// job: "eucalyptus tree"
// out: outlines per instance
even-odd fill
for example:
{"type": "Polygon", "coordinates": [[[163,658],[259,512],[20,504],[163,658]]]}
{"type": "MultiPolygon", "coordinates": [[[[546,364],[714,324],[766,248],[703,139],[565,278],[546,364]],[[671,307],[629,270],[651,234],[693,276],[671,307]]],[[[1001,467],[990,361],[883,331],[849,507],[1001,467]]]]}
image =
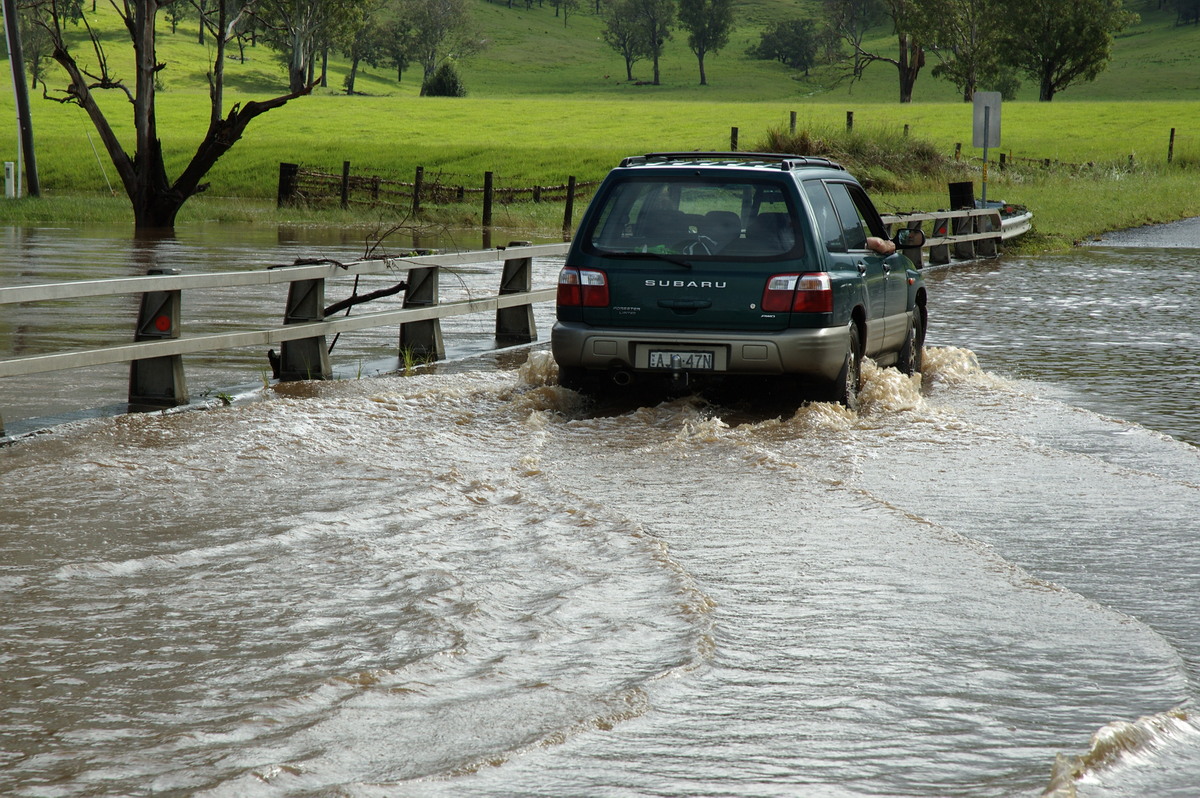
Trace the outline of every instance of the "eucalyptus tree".
{"type": "Polygon", "coordinates": [[[604,25],[601,35],[606,44],[621,55],[625,64],[628,82],[633,82],[632,66],[639,60],[649,55],[644,37],[633,6],[634,0],[614,0],[603,15],[604,25]]]}
{"type": "Polygon", "coordinates": [[[733,7],[733,0],[679,0],[678,16],[681,27],[687,31],[689,47],[698,58],[700,85],[707,85],[705,66],[705,56],[710,53],[716,53],[728,43],[734,20],[733,7]]]}
{"type": "Polygon", "coordinates": [[[629,6],[634,14],[635,24],[641,29],[645,50],[653,65],[653,85],[660,85],[660,60],[665,42],[671,38],[671,29],[675,21],[676,11],[675,0],[631,0],[629,6]]]}
{"type": "Polygon", "coordinates": [[[258,24],[261,35],[266,44],[281,54],[286,62],[289,92],[299,92],[312,82],[316,54],[329,45],[340,45],[349,39],[361,23],[365,0],[254,0],[247,7],[258,24]]]}
{"type": "Polygon", "coordinates": [[[158,61],[156,49],[156,17],[159,9],[179,0],[111,0],[129,40],[130,56],[110,60],[101,35],[84,19],[88,42],[79,55],[72,49],[65,30],[68,18],[57,0],[43,0],[39,5],[46,12],[39,21],[52,40],[52,57],[66,73],[66,87],[52,91],[44,85],[44,96],[85,110],[116,170],[133,210],[136,230],[173,229],[179,209],[191,197],[208,188],[201,181],[220,158],[234,146],[253,119],[309,91],[309,86],[265,100],[234,103],[226,113],[224,104],[225,48],[243,21],[245,9],[231,15],[226,0],[217,0],[214,28],[219,31],[208,76],[210,103],[208,128],[182,172],[172,180],[167,172],[156,116],[157,79],[167,65],[158,61]],[[108,118],[117,108],[101,102],[100,95],[108,91],[124,98],[133,109],[132,155],[124,147],[124,137],[108,118]],[[133,71],[132,88],[113,64],[131,62],[133,71]]]}
{"type": "Polygon", "coordinates": [[[887,18],[886,10],[881,0],[824,0],[823,6],[831,31],[851,47],[849,59],[851,80],[860,80],[867,63],[863,41],[868,31],[880,24],[887,18]]]}
{"type": "Polygon", "coordinates": [[[915,24],[939,62],[931,70],[932,76],[948,79],[961,89],[964,101],[971,102],[977,89],[998,89],[1005,82],[1001,62],[1001,29],[1004,17],[1009,11],[1008,0],[921,0],[914,18],[915,24]]]}
{"type": "Polygon", "coordinates": [[[567,27],[568,15],[578,9],[580,5],[579,0],[550,0],[551,5],[555,8],[555,17],[559,16],[560,12],[563,20],[564,27],[567,27]]]}
{"type": "Polygon", "coordinates": [[[349,60],[350,68],[344,80],[344,89],[349,96],[355,94],[355,85],[359,69],[363,62],[375,67],[388,54],[389,14],[392,10],[386,0],[365,0],[362,9],[362,18],[359,25],[348,36],[343,48],[343,55],[349,60]]]}
{"type": "Polygon", "coordinates": [[[794,69],[802,69],[806,74],[816,62],[819,46],[821,42],[819,33],[814,22],[809,19],[797,18],[772,23],[760,33],[760,42],[747,50],[747,54],[755,58],[767,60],[776,60],[794,69]]]}
{"type": "Polygon", "coordinates": [[[895,58],[878,54],[871,54],[870,60],[887,62],[896,67],[899,81],[899,100],[902,104],[911,102],[913,90],[919,73],[926,63],[925,51],[921,41],[922,33],[918,24],[920,17],[919,13],[921,0],[883,0],[883,4],[892,20],[898,46],[898,54],[895,58]]]}
{"type": "Polygon", "coordinates": [[[1125,10],[1121,0],[1007,0],[1003,17],[1003,49],[1005,61],[1039,82],[1039,100],[1049,102],[1059,92],[1077,83],[1093,81],[1106,67],[1111,59],[1113,35],[1138,22],[1138,16],[1125,10]]]}
{"type": "Polygon", "coordinates": [[[459,60],[478,53],[483,47],[483,37],[475,30],[467,0],[401,0],[399,13],[407,26],[408,54],[411,60],[421,66],[423,71],[423,83],[429,81],[440,65],[452,59],[459,60]]]}

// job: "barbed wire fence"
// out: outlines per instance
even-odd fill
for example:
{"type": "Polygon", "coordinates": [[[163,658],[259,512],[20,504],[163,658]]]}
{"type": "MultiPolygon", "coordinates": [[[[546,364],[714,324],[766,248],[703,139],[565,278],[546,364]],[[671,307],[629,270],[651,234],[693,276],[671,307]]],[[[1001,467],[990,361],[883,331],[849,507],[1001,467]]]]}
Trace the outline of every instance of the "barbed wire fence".
{"type": "Polygon", "coordinates": [[[352,173],[350,161],[345,161],[340,174],[292,163],[280,163],[277,203],[279,207],[292,206],[352,208],[390,206],[419,217],[423,207],[470,204],[481,208],[484,227],[491,225],[493,207],[526,202],[564,203],[563,229],[567,232],[572,227],[575,201],[591,192],[600,181],[578,181],[571,175],[563,184],[523,185],[514,180],[497,179],[493,172],[485,172],[481,185],[477,176],[440,172],[428,174],[423,167],[417,167],[411,180],[377,174],[357,175],[352,173]]]}

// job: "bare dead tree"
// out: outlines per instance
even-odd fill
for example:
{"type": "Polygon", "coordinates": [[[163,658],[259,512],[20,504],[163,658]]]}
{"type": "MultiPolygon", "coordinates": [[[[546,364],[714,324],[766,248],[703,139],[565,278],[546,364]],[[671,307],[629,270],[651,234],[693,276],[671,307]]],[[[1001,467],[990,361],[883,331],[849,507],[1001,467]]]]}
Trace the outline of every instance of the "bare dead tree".
{"type": "Polygon", "coordinates": [[[224,109],[224,65],[226,44],[232,40],[249,4],[230,16],[228,0],[218,0],[212,29],[218,32],[212,68],[209,73],[210,115],[208,128],[187,165],[173,181],[167,174],[155,111],[156,77],[167,66],[156,59],[155,20],[158,10],[177,0],[109,0],[127,29],[134,56],[134,88],[114,73],[97,32],[84,19],[94,61],[83,61],[70,50],[63,29],[64,16],[58,7],[59,0],[44,0],[51,13],[41,16],[52,41],[52,57],[66,73],[69,85],[53,92],[43,84],[43,97],[81,107],[88,114],[116,170],[133,207],[136,230],[173,229],[179,209],[191,197],[209,188],[201,180],[242,135],[253,119],[311,91],[311,85],[267,100],[233,104],[227,113],[224,109]],[[134,108],[135,148],[133,154],[127,153],[108,117],[97,101],[97,93],[108,91],[120,92],[134,108]]]}

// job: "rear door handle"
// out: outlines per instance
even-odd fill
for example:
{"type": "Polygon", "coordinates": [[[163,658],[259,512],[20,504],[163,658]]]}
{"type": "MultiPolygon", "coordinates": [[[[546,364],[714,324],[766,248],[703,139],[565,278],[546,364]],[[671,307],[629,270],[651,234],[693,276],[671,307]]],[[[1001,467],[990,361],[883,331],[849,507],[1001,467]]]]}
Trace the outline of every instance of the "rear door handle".
{"type": "Polygon", "coordinates": [[[710,300],[659,300],[657,305],[661,308],[679,310],[694,310],[708,308],[713,304],[710,300]]]}

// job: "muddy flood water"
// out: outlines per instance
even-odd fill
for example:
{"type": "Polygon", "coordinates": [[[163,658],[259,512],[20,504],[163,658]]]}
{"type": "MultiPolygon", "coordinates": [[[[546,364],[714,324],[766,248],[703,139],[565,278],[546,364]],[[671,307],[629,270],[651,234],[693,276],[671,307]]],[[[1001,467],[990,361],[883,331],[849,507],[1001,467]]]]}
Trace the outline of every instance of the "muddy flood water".
{"type": "MultiPolygon", "coordinates": [[[[467,356],[415,374],[253,387],[264,353],[245,353],[232,378],[216,363],[188,365],[193,391],[249,382],[233,404],[199,412],[84,418],[0,447],[0,794],[8,796],[829,796],[1098,797],[1193,796],[1200,779],[1200,402],[1200,286],[1189,277],[1200,251],[1198,225],[1110,239],[1063,255],[995,260],[928,273],[932,325],[923,376],[869,366],[862,410],[749,395],[595,404],[559,386],[546,343],[552,308],[538,309],[542,342],[502,354],[467,356]]],[[[0,407],[11,434],[30,419],[121,397],[121,370],[52,387],[0,381],[0,407]]],[[[108,253],[101,237],[24,234],[39,258],[0,265],[5,284],[67,279],[72,246],[108,253]]],[[[62,317],[0,321],[5,355],[35,339],[37,325],[70,323],[62,317]]],[[[366,341],[348,341],[350,363],[373,350],[366,341]]],[[[545,263],[538,283],[552,280],[558,264],[545,263]]]]}

